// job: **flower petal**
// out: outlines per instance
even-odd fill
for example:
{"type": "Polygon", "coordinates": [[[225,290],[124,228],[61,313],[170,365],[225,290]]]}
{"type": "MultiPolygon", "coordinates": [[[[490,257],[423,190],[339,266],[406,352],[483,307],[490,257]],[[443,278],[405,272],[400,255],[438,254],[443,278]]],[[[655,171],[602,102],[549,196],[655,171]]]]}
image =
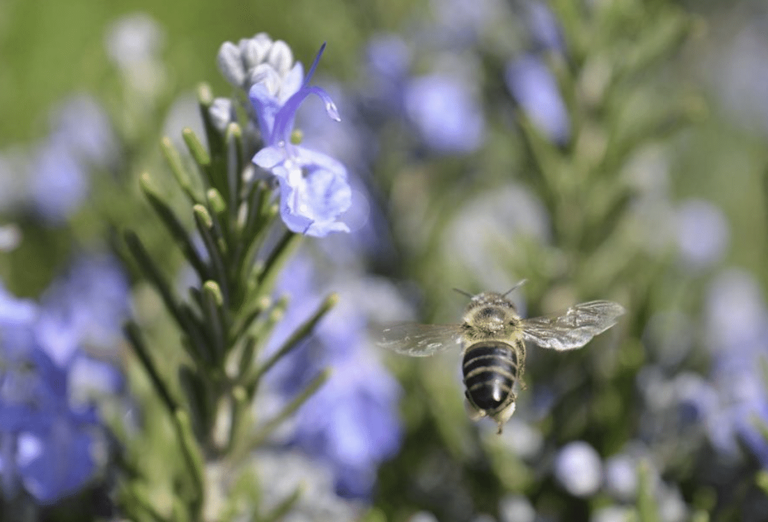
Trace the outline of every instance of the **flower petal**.
{"type": "Polygon", "coordinates": [[[269,92],[268,88],[263,83],[257,83],[252,86],[249,92],[249,98],[255,110],[258,120],[259,126],[263,139],[267,145],[273,145],[272,136],[276,117],[281,107],[279,100],[269,92]]]}
{"type": "Polygon", "coordinates": [[[253,157],[252,162],[263,169],[271,170],[286,160],[285,149],[278,147],[267,147],[257,152],[255,156],[253,157]]]}
{"type": "Polygon", "coordinates": [[[346,171],[329,170],[317,165],[312,165],[304,168],[305,177],[297,178],[280,178],[281,194],[281,214],[284,221],[290,230],[318,237],[322,237],[333,231],[349,231],[347,225],[336,221],[337,217],[348,209],[351,204],[351,189],[346,180],[346,171]]]}

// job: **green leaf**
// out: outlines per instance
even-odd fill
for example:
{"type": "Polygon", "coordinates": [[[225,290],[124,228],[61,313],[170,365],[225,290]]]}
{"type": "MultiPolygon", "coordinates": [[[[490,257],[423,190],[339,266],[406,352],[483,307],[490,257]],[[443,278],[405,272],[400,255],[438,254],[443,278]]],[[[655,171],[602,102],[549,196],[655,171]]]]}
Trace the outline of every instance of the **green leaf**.
{"type": "Polygon", "coordinates": [[[270,434],[281,424],[295,413],[322,385],[326,383],[332,373],[331,368],[327,368],[310,382],[306,388],[283,409],[280,413],[260,427],[256,434],[249,440],[245,449],[248,451],[254,450],[267,439],[270,434]]]}
{"type": "Polygon", "coordinates": [[[226,312],[223,307],[224,301],[220,288],[215,281],[207,281],[203,284],[202,293],[202,306],[204,314],[206,318],[206,329],[210,334],[214,355],[214,359],[217,365],[224,361],[229,347],[228,342],[229,322],[226,318],[226,312]]]}
{"type": "Polygon", "coordinates": [[[259,278],[259,295],[269,295],[272,291],[275,283],[280,272],[299,246],[303,236],[287,230],[264,263],[264,267],[259,278]]]}
{"type": "Polygon", "coordinates": [[[124,331],[138,357],[141,364],[149,377],[154,389],[169,412],[174,412],[177,408],[178,403],[172,396],[170,392],[166,386],[163,378],[160,374],[145,344],[139,328],[134,322],[129,321],[125,326],[124,331]]]}
{"type": "Polygon", "coordinates": [[[338,301],[338,295],[334,293],[328,296],[311,317],[297,328],[293,333],[274,354],[267,359],[248,380],[245,387],[255,386],[259,379],[277,363],[282,358],[292,351],[299,343],[304,338],[309,335],[319,321],[338,301]]]}
{"type": "Polygon", "coordinates": [[[210,156],[201,142],[192,129],[188,128],[184,128],[182,131],[182,137],[196,163],[200,166],[207,172],[207,169],[210,165],[210,156]]]}
{"type": "Polygon", "coordinates": [[[213,279],[218,283],[223,295],[224,302],[228,304],[229,300],[228,292],[229,284],[226,267],[224,259],[224,253],[221,249],[221,243],[217,240],[222,237],[214,227],[213,219],[204,205],[195,205],[193,208],[195,222],[208,252],[210,259],[213,279]]]}
{"type": "Polygon", "coordinates": [[[232,218],[236,217],[238,210],[238,204],[242,189],[243,179],[243,174],[245,170],[244,159],[244,152],[241,127],[235,123],[231,123],[227,128],[225,137],[227,148],[227,177],[230,193],[229,204],[232,218]]]}
{"type": "Polygon", "coordinates": [[[205,133],[210,149],[210,153],[212,157],[222,157],[224,151],[222,146],[223,142],[221,134],[214,124],[210,114],[210,109],[214,100],[213,92],[208,84],[203,83],[198,86],[197,93],[199,107],[205,133]]]}
{"type": "Polygon", "coordinates": [[[208,279],[208,268],[198,254],[190,237],[186,229],[181,223],[169,206],[155,190],[151,185],[150,176],[145,173],[140,178],[140,186],[151,205],[163,222],[173,238],[181,249],[185,257],[195,270],[201,279],[208,279]]]}
{"type": "Polygon", "coordinates": [[[657,506],[657,502],[654,497],[652,489],[653,485],[653,481],[651,475],[651,466],[647,461],[643,460],[638,463],[637,470],[639,485],[638,497],[637,502],[637,506],[639,517],[639,522],[660,522],[657,506]]]}
{"type": "Polygon", "coordinates": [[[763,491],[766,496],[768,496],[768,471],[764,470],[757,471],[755,482],[758,487],[763,491]]]}
{"type": "Polygon", "coordinates": [[[297,487],[292,494],[287,497],[266,514],[259,516],[255,516],[251,519],[255,522],[275,522],[280,520],[291,511],[301,497],[305,489],[303,484],[297,487]]]}
{"type": "Polygon", "coordinates": [[[193,205],[200,202],[192,187],[189,174],[183,164],[181,156],[171,141],[168,137],[164,137],[161,141],[161,149],[170,168],[177,182],[193,205]]]}
{"type": "Polygon", "coordinates": [[[209,395],[206,392],[209,385],[201,376],[198,372],[185,365],[179,367],[178,375],[181,389],[189,404],[190,416],[196,435],[200,438],[204,437],[209,430],[213,416],[212,413],[215,405],[211,404],[209,395]]]}
{"type": "Polygon", "coordinates": [[[180,445],[189,473],[189,478],[192,480],[193,490],[188,500],[192,508],[194,513],[199,512],[204,502],[205,487],[204,484],[204,467],[203,458],[193,432],[188,414],[183,410],[177,408],[173,413],[174,425],[176,428],[180,445]]]}

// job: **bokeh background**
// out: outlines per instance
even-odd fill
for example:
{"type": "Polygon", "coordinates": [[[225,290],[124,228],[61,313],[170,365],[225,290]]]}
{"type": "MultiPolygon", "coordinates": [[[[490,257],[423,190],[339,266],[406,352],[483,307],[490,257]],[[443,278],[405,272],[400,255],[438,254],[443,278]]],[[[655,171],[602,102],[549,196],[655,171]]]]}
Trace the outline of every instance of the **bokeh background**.
{"type": "MultiPolygon", "coordinates": [[[[344,219],[353,232],[308,239],[283,272],[276,295],[291,294],[291,303],[270,344],[280,344],[330,290],[339,292],[340,304],[291,358],[276,366],[254,406],[255,418],[268,417],[322,367],[334,368],[333,378],[251,459],[260,493],[247,498],[264,514],[302,482],[305,488],[285,520],[533,521],[576,520],[765,520],[768,512],[768,270],[768,8],[763,1],[399,1],[120,2],[4,0],[0,5],[0,286],[0,455],[4,520],[121,519],[120,492],[127,482],[139,485],[164,520],[173,520],[171,436],[120,332],[129,316],[147,328],[150,345],[174,379],[178,339],[153,292],[123,257],[120,230],[136,229],[182,289],[190,277],[137,187],[140,173],[149,172],[174,205],[181,201],[157,144],[164,135],[179,143],[182,127],[200,128],[194,90],[204,81],[221,97],[233,91],[216,66],[220,44],[265,32],[288,43],[296,59],[308,66],[323,41],[328,45],[313,83],[327,89],[340,109],[341,123],[326,120],[319,102],[309,101],[298,116],[305,143],[347,164],[354,202],[344,219]],[[458,353],[418,360],[386,354],[375,346],[377,326],[390,321],[458,322],[467,299],[451,289],[505,291],[524,277],[529,282],[513,295],[522,314],[542,315],[588,299],[614,299],[629,310],[620,323],[579,352],[557,354],[531,348],[517,411],[499,437],[492,422],[471,423],[464,412],[458,353]],[[24,383],[11,378],[15,326],[38,313],[35,331],[58,364],[42,375],[58,384],[65,415],[69,446],[53,435],[11,447],[9,434],[18,432],[9,404],[24,383]],[[42,477],[52,464],[67,470],[69,488],[42,477]],[[123,464],[144,454],[141,471],[123,464]]],[[[228,492],[227,471],[210,466],[208,487],[228,492]]]]}

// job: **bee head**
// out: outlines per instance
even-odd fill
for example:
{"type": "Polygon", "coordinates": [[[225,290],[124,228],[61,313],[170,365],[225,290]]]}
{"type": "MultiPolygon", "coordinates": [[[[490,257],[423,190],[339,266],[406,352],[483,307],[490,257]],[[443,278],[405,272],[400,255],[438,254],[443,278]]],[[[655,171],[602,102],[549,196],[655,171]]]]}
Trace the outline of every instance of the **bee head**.
{"type": "Polygon", "coordinates": [[[505,297],[506,294],[500,294],[496,292],[483,292],[472,297],[468,305],[467,310],[473,310],[482,307],[492,307],[511,308],[515,311],[515,306],[510,300],[505,297]]]}

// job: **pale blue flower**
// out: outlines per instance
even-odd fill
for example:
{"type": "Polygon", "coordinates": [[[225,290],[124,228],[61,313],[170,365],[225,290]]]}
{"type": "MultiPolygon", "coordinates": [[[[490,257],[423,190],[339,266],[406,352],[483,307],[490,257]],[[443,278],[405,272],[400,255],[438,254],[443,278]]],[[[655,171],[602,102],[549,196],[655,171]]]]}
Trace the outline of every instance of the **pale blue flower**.
{"type": "Polygon", "coordinates": [[[31,169],[33,177],[30,181],[32,198],[36,210],[43,218],[54,223],[63,221],[79,208],[87,195],[89,188],[89,184],[87,171],[74,152],[64,144],[56,141],[52,141],[43,144],[37,151],[31,169]]]}
{"type": "Polygon", "coordinates": [[[570,120],[554,76],[541,59],[531,54],[514,59],[507,64],[505,75],[505,81],[510,92],[532,123],[547,137],[554,142],[560,144],[566,143],[570,137],[570,120]]]}
{"type": "Polygon", "coordinates": [[[35,330],[39,313],[38,307],[30,301],[17,300],[0,288],[0,449],[0,472],[2,476],[3,497],[14,498],[21,486],[41,504],[53,503],[81,489],[94,474],[96,466],[92,451],[97,435],[93,429],[99,421],[92,407],[73,411],[68,402],[69,394],[68,367],[55,364],[38,342],[35,330]]]}
{"type": "Polygon", "coordinates": [[[480,104],[465,81],[459,78],[445,74],[434,74],[413,79],[406,85],[405,98],[405,108],[410,119],[426,144],[437,152],[444,153],[469,153],[478,149],[484,140],[485,130],[485,122],[480,104]]]}
{"type": "Polygon", "coordinates": [[[561,52],[565,52],[565,44],[561,27],[557,18],[545,2],[535,0],[525,4],[527,13],[528,25],[537,48],[537,50],[541,50],[561,52]]]}
{"type": "Polygon", "coordinates": [[[700,269],[710,267],[722,259],[728,246],[729,232],[727,220],[722,211],[715,205],[707,201],[699,199],[690,199],[681,203],[677,211],[676,222],[678,247],[681,260],[688,266],[695,269],[700,269]]]}
{"type": "Polygon", "coordinates": [[[705,320],[707,336],[711,343],[714,356],[712,378],[719,397],[719,403],[707,419],[708,432],[714,446],[725,454],[732,457],[739,454],[739,440],[751,450],[763,467],[768,468],[768,442],[756,426],[755,421],[768,422],[768,385],[761,370],[768,352],[768,309],[758,283],[751,274],[739,270],[731,269],[720,273],[711,284],[707,297],[705,320]]]}
{"type": "Polygon", "coordinates": [[[340,162],[324,154],[291,143],[291,136],[297,110],[304,100],[312,94],[317,95],[324,103],[327,114],[334,120],[340,120],[336,107],[327,92],[318,87],[309,86],[308,83],[323,51],[324,45],[317,56],[301,88],[283,103],[281,99],[275,96],[264,83],[257,83],[251,88],[249,96],[257,114],[261,133],[265,147],[254,156],[253,161],[256,165],[270,172],[277,178],[280,185],[280,210],[282,219],[290,230],[320,238],[334,231],[349,231],[347,225],[336,220],[351,206],[351,189],[348,183],[346,169],[340,162]]]}
{"type": "Polygon", "coordinates": [[[561,485],[572,495],[580,497],[589,497],[598,491],[602,482],[602,463],[599,455],[593,447],[584,441],[575,441],[565,445],[558,454],[555,460],[554,471],[555,476],[561,485]]]}
{"type": "Polygon", "coordinates": [[[90,171],[96,169],[107,169],[116,161],[117,149],[115,136],[106,114],[94,99],[86,95],[77,95],[65,101],[52,117],[52,132],[37,148],[30,165],[30,196],[35,210],[45,219],[55,223],[63,221],[78,210],[87,196],[90,188],[90,171]]]}
{"type": "Polygon", "coordinates": [[[123,379],[119,371],[109,364],[86,355],[81,348],[86,345],[105,350],[119,342],[119,329],[127,311],[128,287],[126,278],[113,259],[107,256],[82,256],[65,277],[58,278],[46,292],[40,304],[15,298],[0,288],[0,467],[4,496],[12,498],[22,487],[41,504],[50,504],[79,491],[93,478],[98,468],[95,446],[104,440],[98,414],[89,400],[92,393],[115,393],[122,387],[123,379]]]}
{"type": "MultiPolygon", "coordinates": [[[[300,390],[323,368],[329,366],[334,370],[331,378],[298,412],[293,420],[292,442],[325,463],[332,470],[338,493],[351,497],[369,496],[374,486],[378,464],[394,455],[399,447],[402,435],[398,414],[399,385],[372,353],[366,335],[369,318],[365,307],[361,307],[343,290],[340,303],[319,324],[313,337],[275,366],[268,376],[270,386],[279,390],[287,400],[300,390]]],[[[281,292],[290,292],[292,304],[267,347],[267,353],[274,350],[306,316],[315,309],[319,301],[315,281],[316,275],[314,267],[307,258],[298,255],[284,271],[279,285],[281,292]]]]}
{"type": "Polygon", "coordinates": [[[605,465],[605,488],[616,498],[621,501],[629,502],[635,498],[638,487],[638,459],[626,453],[622,453],[613,456],[606,460],[605,465]]]}
{"type": "Polygon", "coordinates": [[[372,37],[369,41],[365,51],[365,64],[366,68],[365,83],[362,94],[364,97],[365,109],[376,112],[378,119],[391,117],[392,113],[401,114],[403,109],[405,86],[407,82],[413,57],[411,49],[401,36],[394,34],[380,34],[372,37]]]}

